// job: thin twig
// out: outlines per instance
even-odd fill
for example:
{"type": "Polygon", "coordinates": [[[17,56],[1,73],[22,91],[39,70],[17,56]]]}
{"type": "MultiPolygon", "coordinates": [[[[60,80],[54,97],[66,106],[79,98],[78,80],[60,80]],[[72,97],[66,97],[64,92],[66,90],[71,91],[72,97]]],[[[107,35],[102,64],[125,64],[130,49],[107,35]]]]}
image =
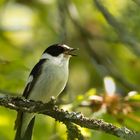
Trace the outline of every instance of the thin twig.
{"type": "MultiPolygon", "coordinates": [[[[76,7],[75,8],[73,4],[70,0],[66,0],[68,1],[65,1],[65,7],[68,15],[71,20],[76,28],[76,29],[79,33],[82,39],[81,39],[85,45],[82,45],[87,48],[85,48],[88,54],[92,60],[93,64],[97,67],[95,67],[101,76],[103,77],[107,75],[111,75],[113,77],[122,85],[128,90],[140,90],[139,87],[127,81],[121,74],[118,70],[113,63],[112,58],[111,58],[107,55],[102,55],[102,56],[97,52],[99,51],[95,51],[94,46],[95,45],[91,43],[94,38],[94,36],[83,27],[78,20],[78,17],[74,15],[75,13],[74,11],[74,14],[71,7],[73,7],[74,10],[76,7]]],[[[94,44],[94,41],[93,42],[94,44]]]]}
{"type": "Polygon", "coordinates": [[[59,39],[61,43],[65,43],[67,39],[67,31],[66,24],[67,26],[66,21],[66,14],[64,2],[66,0],[57,0],[58,13],[58,17],[59,31],[59,39]]]}
{"type": "Polygon", "coordinates": [[[126,44],[126,48],[127,46],[129,50],[130,49],[135,55],[139,57],[140,55],[140,44],[136,39],[135,37],[130,34],[124,26],[122,26],[122,24],[118,21],[117,20],[107,9],[107,8],[102,5],[102,2],[99,2],[102,0],[93,0],[93,2],[94,2],[96,6],[102,14],[106,20],[114,29],[117,33],[121,41],[126,44]]]}

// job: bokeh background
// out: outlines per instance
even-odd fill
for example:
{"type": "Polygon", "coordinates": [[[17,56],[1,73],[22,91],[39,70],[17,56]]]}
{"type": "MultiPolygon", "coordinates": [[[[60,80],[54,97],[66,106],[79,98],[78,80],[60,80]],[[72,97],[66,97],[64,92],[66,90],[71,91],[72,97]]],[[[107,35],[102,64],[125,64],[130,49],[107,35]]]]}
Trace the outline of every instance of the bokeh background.
{"type": "MultiPolygon", "coordinates": [[[[39,59],[43,51],[50,45],[57,43],[63,43],[75,48],[80,48],[77,52],[77,56],[72,58],[70,64],[70,76],[67,86],[64,91],[58,99],[60,107],[72,111],[80,111],[86,116],[92,118],[99,118],[118,126],[125,126],[133,130],[140,131],[140,113],[139,109],[140,105],[140,97],[139,93],[140,89],[140,8],[140,1],[138,0],[83,0],[1,0],[0,3],[0,96],[6,95],[21,96],[28,76],[32,68],[39,59]]],[[[67,138],[66,128],[64,124],[60,123],[49,117],[41,115],[38,115],[35,126],[33,140],[66,140],[67,138]]],[[[10,110],[0,106],[0,140],[13,140],[15,132],[13,129],[16,116],[16,111],[10,110]]],[[[115,140],[119,140],[119,138],[102,132],[81,128],[80,128],[86,140],[105,140],[110,139],[115,140]]]]}

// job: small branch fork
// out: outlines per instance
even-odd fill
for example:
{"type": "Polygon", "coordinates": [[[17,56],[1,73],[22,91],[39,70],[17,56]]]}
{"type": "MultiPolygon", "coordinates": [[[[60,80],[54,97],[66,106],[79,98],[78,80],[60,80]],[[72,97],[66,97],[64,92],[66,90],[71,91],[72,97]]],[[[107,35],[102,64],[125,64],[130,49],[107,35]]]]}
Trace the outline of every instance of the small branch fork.
{"type": "MultiPolygon", "coordinates": [[[[137,133],[124,127],[121,128],[117,127],[110,123],[104,122],[103,120],[95,119],[91,119],[86,117],[82,114],[80,113],[64,111],[63,109],[59,109],[55,104],[55,100],[53,99],[48,103],[43,103],[39,101],[28,100],[21,97],[3,96],[4,97],[0,97],[0,105],[10,109],[12,109],[17,111],[21,110],[20,111],[32,113],[44,114],[50,116],[58,121],[63,122],[69,128],[70,125],[75,124],[80,126],[83,127],[95,130],[102,131],[106,133],[111,134],[118,137],[122,138],[127,139],[135,135],[137,133]]],[[[81,135],[80,137],[82,137],[81,135]]]]}

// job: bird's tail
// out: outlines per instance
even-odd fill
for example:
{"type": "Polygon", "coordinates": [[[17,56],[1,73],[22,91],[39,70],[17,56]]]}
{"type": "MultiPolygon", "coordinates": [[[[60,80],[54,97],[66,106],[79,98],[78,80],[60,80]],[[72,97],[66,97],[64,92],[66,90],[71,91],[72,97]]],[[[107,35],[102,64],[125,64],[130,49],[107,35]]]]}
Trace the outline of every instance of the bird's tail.
{"type": "Polygon", "coordinates": [[[15,127],[16,131],[15,140],[31,140],[32,138],[32,134],[35,118],[34,116],[29,123],[25,132],[23,136],[22,135],[22,131],[21,133],[22,129],[22,126],[24,122],[23,121],[23,116],[24,116],[22,112],[19,112],[17,116],[16,122],[15,123],[15,127]]]}

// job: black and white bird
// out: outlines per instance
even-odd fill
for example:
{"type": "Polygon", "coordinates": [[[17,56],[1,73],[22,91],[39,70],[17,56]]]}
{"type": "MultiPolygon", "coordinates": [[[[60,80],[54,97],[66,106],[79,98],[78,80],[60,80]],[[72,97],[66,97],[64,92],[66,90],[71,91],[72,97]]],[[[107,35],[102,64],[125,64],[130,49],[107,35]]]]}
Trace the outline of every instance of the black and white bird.
{"type": "MultiPolygon", "coordinates": [[[[76,49],[70,47],[64,44],[54,44],[56,45],[52,45],[45,50],[42,55],[39,61],[34,67],[31,72],[28,79],[23,95],[26,99],[31,99],[37,101],[41,101],[45,103],[49,101],[52,96],[56,97],[62,92],[66,85],[68,79],[69,71],[69,60],[72,55],[72,51],[76,49]]],[[[33,127],[35,119],[35,114],[33,113],[28,113],[18,112],[17,118],[15,124],[16,133],[15,140],[31,140],[33,127]]]]}

